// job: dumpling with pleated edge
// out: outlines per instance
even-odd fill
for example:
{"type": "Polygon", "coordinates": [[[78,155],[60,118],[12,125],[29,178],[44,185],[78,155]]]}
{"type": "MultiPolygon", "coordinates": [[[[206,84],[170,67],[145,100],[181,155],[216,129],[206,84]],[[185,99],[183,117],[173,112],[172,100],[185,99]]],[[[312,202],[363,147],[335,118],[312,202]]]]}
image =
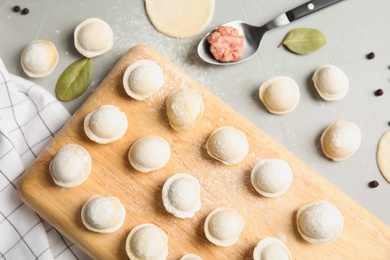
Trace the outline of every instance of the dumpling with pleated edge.
{"type": "Polygon", "coordinates": [[[51,161],[49,165],[49,170],[52,178],[55,183],[61,187],[70,188],[76,187],[80,185],[87,179],[91,172],[92,166],[92,161],[91,157],[89,153],[83,146],[76,144],[68,144],[63,147],[58,152],[51,161]]]}
{"type": "Polygon", "coordinates": [[[241,131],[234,127],[228,126],[222,126],[212,132],[208,139],[206,143],[206,149],[208,154],[213,158],[222,162],[227,165],[231,165],[236,164],[240,162],[247,156],[249,149],[249,143],[247,138],[245,134],[241,131]]]}
{"type": "Polygon", "coordinates": [[[343,229],[344,223],[344,219],[340,211],[332,204],[326,200],[321,200],[301,206],[298,210],[297,215],[297,227],[298,231],[304,239],[310,243],[317,244],[321,244],[330,242],[337,238],[341,233],[343,229]]]}
{"type": "Polygon", "coordinates": [[[122,79],[124,88],[126,93],[131,97],[137,100],[144,100],[150,97],[154,94],[163,86],[164,82],[164,75],[162,70],[160,66],[155,62],[151,60],[138,60],[128,66],[125,71],[122,79]]]}
{"type": "Polygon", "coordinates": [[[190,218],[194,216],[197,211],[201,208],[200,191],[200,185],[197,179],[193,176],[189,174],[185,173],[179,173],[172,176],[167,179],[163,186],[162,192],[162,196],[163,204],[166,210],[170,213],[179,218],[190,218]]]}
{"type": "Polygon", "coordinates": [[[43,40],[37,40],[29,43],[23,50],[21,56],[21,64],[22,68],[27,75],[33,78],[40,78],[45,77],[52,73],[58,63],[59,59],[59,55],[57,50],[55,46],[51,41],[43,40]]]}
{"type": "Polygon", "coordinates": [[[276,238],[271,237],[267,237],[262,239],[261,239],[257,244],[253,252],[253,260],[291,260],[293,259],[291,254],[289,250],[285,244],[280,240],[276,238]]]}
{"type": "Polygon", "coordinates": [[[338,67],[334,65],[328,64],[318,68],[313,75],[312,79],[315,87],[321,97],[325,100],[329,101],[333,101],[341,99],[348,93],[349,89],[349,80],[346,74],[338,67]]]}
{"type": "Polygon", "coordinates": [[[189,88],[185,87],[180,87],[172,92],[168,97],[166,101],[167,116],[169,120],[169,123],[172,128],[177,131],[185,131],[190,129],[194,127],[200,120],[203,114],[204,110],[204,106],[202,98],[200,94],[194,89],[189,88]]]}
{"type": "Polygon", "coordinates": [[[84,130],[86,134],[91,140],[101,144],[105,144],[113,142],[121,138],[126,132],[128,127],[128,123],[127,118],[125,113],[121,111],[117,106],[111,105],[104,105],[99,108],[88,113],[84,120],[84,130]]]}
{"type": "Polygon", "coordinates": [[[99,233],[112,233],[118,230],[123,224],[125,219],[126,213],[125,209],[119,198],[113,196],[109,196],[95,195],[88,199],[84,204],[81,211],[81,218],[83,223],[86,228],[92,231],[99,233]]]}
{"type": "Polygon", "coordinates": [[[229,246],[233,245],[237,242],[242,231],[244,226],[244,221],[242,217],[239,213],[232,209],[224,207],[219,207],[212,211],[206,218],[204,226],[204,231],[207,239],[212,243],[218,246],[229,246]]]}
{"type": "Polygon", "coordinates": [[[74,32],[74,42],[75,46],[79,53],[88,58],[92,58],[101,55],[105,53],[111,49],[113,45],[113,32],[110,26],[104,21],[98,18],[89,18],[84,21],[77,26],[74,32]]]}
{"type": "Polygon", "coordinates": [[[297,106],[300,100],[300,92],[299,87],[295,81],[291,78],[286,76],[276,76],[269,79],[262,83],[259,89],[259,97],[262,102],[269,112],[275,114],[285,114],[290,112],[294,110],[297,106]]]}
{"type": "Polygon", "coordinates": [[[127,254],[130,259],[143,260],[147,260],[151,259],[162,260],[166,259],[168,255],[168,237],[166,233],[159,227],[153,224],[149,223],[144,223],[136,226],[132,229],[128,235],[126,240],[125,249],[127,254]]]}
{"type": "Polygon", "coordinates": [[[146,173],[163,168],[169,161],[171,152],[169,143],[163,138],[159,136],[152,135],[140,138],[133,143],[130,148],[128,154],[128,159],[133,168],[139,172],[146,173]]]}

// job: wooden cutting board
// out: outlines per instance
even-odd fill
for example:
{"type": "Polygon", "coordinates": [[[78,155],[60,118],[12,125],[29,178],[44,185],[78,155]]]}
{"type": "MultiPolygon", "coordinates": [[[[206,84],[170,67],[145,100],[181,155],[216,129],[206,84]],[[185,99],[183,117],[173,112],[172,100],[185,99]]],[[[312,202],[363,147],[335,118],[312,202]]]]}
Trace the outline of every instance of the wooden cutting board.
{"type": "Polygon", "coordinates": [[[21,178],[19,190],[22,200],[63,234],[95,259],[126,259],[125,240],[131,229],[140,223],[152,223],[158,225],[169,235],[169,259],[178,259],[185,253],[195,253],[206,259],[251,259],[254,247],[259,240],[266,237],[283,238],[295,259],[390,259],[390,228],[331,184],[303,162],[284,148],[206,89],[149,47],[139,45],[129,50],[72,117],[21,178]],[[309,244],[300,237],[296,227],[296,213],[298,208],[305,204],[324,199],[334,204],[344,214],[345,226],[340,237],[330,243],[319,245],[309,244]],[[201,185],[202,207],[192,219],[179,219],[166,212],[162,204],[161,193],[163,184],[168,177],[183,171],[197,177],[201,185]],[[85,183],[75,188],[67,189],[55,185],[50,176],[48,166],[52,159],[63,146],[72,143],[80,144],[88,150],[93,160],[92,173],[85,183]],[[92,195],[116,195],[126,207],[126,220],[120,230],[111,234],[100,234],[89,231],[82,224],[80,214],[82,206],[92,195]],[[168,124],[164,100],[173,90],[183,85],[198,90],[204,100],[205,112],[201,122],[192,130],[180,133],[173,131],[168,124]],[[127,114],[129,126],[125,135],[114,143],[102,145],[89,140],[83,131],[83,120],[87,113],[106,104],[116,105],[127,114]],[[265,198],[255,192],[251,185],[249,176],[252,168],[259,159],[278,158],[287,161],[293,171],[294,181],[287,193],[277,198],[265,198]],[[125,94],[122,82],[123,73],[128,65],[139,59],[153,60],[162,67],[165,77],[164,87],[146,101],[136,101],[125,94]],[[248,139],[251,148],[248,155],[240,164],[227,166],[209,157],[204,146],[209,135],[217,128],[226,125],[233,126],[243,131],[248,139]],[[206,216],[214,209],[222,206],[232,208],[239,212],[245,220],[245,225],[238,242],[231,247],[219,247],[209,243],[204,234],[203,227],[206,216]],[[164,168],[150,173],[139,173],[132,168],[127,158],[130,146],[138,139],[147,135],[159,135],[167,140],[171,147],[171,159],[164,168]]]}

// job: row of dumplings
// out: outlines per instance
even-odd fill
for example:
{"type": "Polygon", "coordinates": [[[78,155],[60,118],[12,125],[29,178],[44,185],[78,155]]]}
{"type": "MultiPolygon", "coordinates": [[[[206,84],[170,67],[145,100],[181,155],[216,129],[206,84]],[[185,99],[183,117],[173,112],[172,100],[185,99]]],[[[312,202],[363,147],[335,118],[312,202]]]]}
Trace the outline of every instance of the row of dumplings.
{"type": "MultiPolygon", "coordinates": [[[[300,92],[298,84],[291,78],[287,76],[275,76],[262,83],[259,89],[259,97],[269,112],[276,114],[285,114],[294,110],[298,105],[300,98],[300,92]]],[[[341,99],[349,92],[349,80],[346,74],[338,67],[332,64],[328,64],[318,68],[313,75],[312,80],[317,91],[321,98],[327,101],[333,101],[341,99]]]]}
{"type": "MultiPolygon", "coordinates": [[[[344,221],[340,211],[329,202],[324,200],[303,206],[298,210],[297,221],[298,229],[304,239],[312,243],[324,243],[333,240],[341,233],[344,221]]],[[[251,175],[251,182],[256,191],[266,197],[277,197],[286,192],[292,183],[292,171],[285,161],[278,159],[259,160],[252,170],[251,175]]],[[[248,152],[249,144],[245,134],[233,127],[223,126],[214,131],[209,137],[206,143],[207,153],[213,158],[227,165],[238,163],[244,159],[248,152]]],[[[200,199],[194,197],[199,191],[199,184],[194,177],[187,174],[181,174],[182,181],[177,181],[178,175],[169,178],[163,188],[163,202],[167,211],[178,217],[186,217],[182,210],[186,208],[192,209],[187,217],[192,217],[196,210],[200,209],[200,199]]],[[[244,224],[242,217],[234,210],[226,208],[219,208],[211,212],[206,219],[204,229],[207,239],[216,245],[225,246],[234,244],[237,240],[244,224]]],[[[343,97],[348,90],[348,81],[341,70],[334,66],[325,66],[317,70],[313,78],[316,87],[322,97],[327,100],[335,100],[343,97]],[[322,78],[330,77],[336,78],[336,86],[323,82],[322,78]]],[[[357,148],[355,143],[348,145],[335,145],[336,135],[346,132],[351,128],[353,134],[354,126],[343,121],[338,121],[324,132],[322,140],[323,148],[327,156],[337,159],[342,156],[347,157],[354,153],[357,148]],[[338,128],[340,124],[344,126],[338,128]]],[[[167,100],[167,107],[169,122],[173,129],[180,131],[189,129],[175,127],[174,118],[183,115],[183,111],[194,111],[187,116],[193,123],[191,127],[198,121],[203,112],[203,104],[201,114],[199,107],[201,97],[191,98],[183,96],[181,106],[176,106],[169,96],[167,100]]],[[[291,260],[291,255],[283,243],[275,243],[275,239],[269,238],[259,242],[254,251],[254,258],[259,259],[263,256],[272,257],[281,256],[291,260]]],[[[124,84],[127,94],[139,100],[130,86],[134,80],[128,75],[129,71],[135,71],[131,65],[127,70],[124,77],[124,84]]],[[[153,93],[159,88],[154,88],[153,93]]]]}
{"type": "MultiPolygon", "coordinates": [[[[336,207],[326,201],[321,201],[302,206],[297,212],[297,229],[304,239],[311,243],[324,243],[333,240],[341,233],[343,226],[343,217],[336,207]]],[[[200,184],[195,177],[185,173],[170,176],[163,185],[162,194],[163,205],[168,212],[179,218],[192,218],[201,207],[200,184]]],[[[81,212],[81,219],[86,228],[94,232],[105,233],[115,232],[123,225],[126,212],[124,207],[117,197],[94,195],[83,206],[81,212]]],[[[133,228],[129,234],[126,243],[126,252],[131,259],[148,259],[151,255],[158,259],[165,259],[168,251],[167,244],[168,240],[167,236],[161,228],[149,223],[144,223],[133,228]],[[153,241],[153,243],[144,243],[144,241],[153,241]]],[[[236,243],[244,225],[244,220],[236,210],[221,207],[214,210],[207,216],[204,225],[204,231],[207,239],[212,243],[219,246],[230,246],[236,243]]],[[[286,162],[276,159],[259,161],[252,170],[251,177],[252,183],[257,191],[265,196],[273,197],[282,194],[288,187],[292,179],[291,171],[286,162]],[[269,175],[273,180],[272,171],[277,174],[276,182],[268,180],[264,183],[272,183],[272,185],[265,185],[261,179],[266,179],[269,175]],[[283,187],[282,191],[274,188],[279,186],[283,187]],[[260,184],[260,188],[255,183],[260,184]]],[[[263,259],[258,257],[283,256],[287,259],[292,259],[289,250],[281,241],[271,238],[260,240],[253,253],[254,259],[263,259]]],[[[87,164],[86,168],[91,169],[89,156],[85,149],[75,144],[70,144],[62,149],[69,149],[72,147],[79,147],[87,164]]],[[[52,170],[56,163],[57,154],[50,166],[51,174],[56,172],[52,170]]],[[[63,150],[59,152],[60,159],[63,150]]]]}
{"type": "MultiPolygon", "coordinates": [[[[343,224],[342,214],[326,200],[302,207],[298,212],[297,227],[303,238],[312,243],[320,243],[332,240],[340,234],[343,224]]],[[[200,186],[195,177],[185,173],[172,175],[166,180],[162,192],[163,205],[168,212],[179,218],[192,218],[201,207],[200,186]]],[[[49,167],[54,183],[67,188],[78,186],[87,178],[91,171],[91,158],[86,149],[76,144],[69,144],[61,149],[53,159],[49,167]]],[[[124,207],[116,197],[95,195],[84,204],[81,214],[82,221],[89,230],[97,232],[114,232],[122,226],[126,213],[124,207]]],[[[113,105],[105,105],[91,112],[85,117],[84,128],[86,135],[95,142],[105,144],[118,140],[125,134],[128,125],[126,115],[113,105]]],[[[292,182],[292,172],[287,163],[279,159],[265,159],[259,161],[253,168],[251,174],[251,183],[256,191],[266,197],[276,197],[286,193],[292,182]]],[[[249,149],[249,143],[244,133],[231,126],[222,126],[214,131],[209,137],[206,143],[207,153],[213,158],[227,165],[240,163],[246,156],[249,149]]],[[[184,131],[194,126],[200,119],[203,113],[203,102],[201,96],[194,90],[187,88],[178,88],[166,100],[168,120],[173,129],[177,131],[184,131]]],[[[151,256],[165,258],[168,251],[166,234],[158,227],[148,222],[131,229],[126,242],[126,252],[131,259],[147,259],[151,256]],[[154,243],[142,243],[147,240],[154,243]]],[[[127,94],[135,99],[142,100],[154,94],[163,85],[163,73],[157,64],[148,60],[141,60],[130,65],[124,73],[123,84],[127,94]]],[[[170,146],[166,140],[158,136],[146,136],[134,142],[129,151],[128,158],[133,168],[140,172],[149,172],[164,167],[170,159],[170,146]]],[[[207,239],[212,243],[219,246],[230,246],[237,242],[244,225],[243,219],[235,210],[227,208],[217,208],[209,214],[205,221],[204,230],[207,239]]],[[[284,255],[286,259],[292,259],[287,247],[280,240],[268,238],[260,241],[254,250],[254,259],[261,259],[260,255],[276,256],[284,255]]],[[[195,255],[188,254],[182,259],[192,259],[195,255]]]]}
{"type": "MultiPolygon", "coordinates": [[[[349,158],[354,155],[360,146],[361,140],[361,133],[359,127],[354,123],[344,120],[336,120],[323,131],[321,138],[321,144],[322,150],[325,156],[335,161],[341,161],[349,158]]],[[[294,110],[298,104],[300,99],[300,92],[299,87],[295,81],[291,78],[286,76],[276,76],[265,81],[259,88],[259,98],[270,113],[277,114],[285,114],[294,110]]],[[[315,71],[312,78],[315,87],[321,98],[327,101],[334,101],[342,99],[349,92],[349,81],[347,75],[337,66],[329,64],[322,66],[315,71]]]]}
{"type": "MultiPolygon", "coordinates": [[[[178,218],[192,218],[201,207],[200,192],[200,184],[196,178],[188,174],[183,173],[173,175],[167,179],[163,186],[162,193],[162,198],[163,204],[166,210],[178,218]]],[[[111,233],[116,231],[123,225],[126,213],[125,208],[117,197],[113,196],[109,196],[93,195],[83,206],[81,212],[81,218],[83,223],[86,228],[92,231],[102,233],[111,233]]],[[[151,256],[154,259],[162,259],[166,258],[168,251],[167,243],[168,241],[167,235],[159,227],[148,223],[139,225],[131,230],[126,241],[126,252],[131,259],[150,259],[151,256]],[[152,241],[152,243],[144,243],[144,241],[152,241]]],[[[216,245],[223,246],[229,246],[235,244],[243,228],[244,223],[243,219],[236,211],[226,208],[219,208],[208,214],[210,215],[206,218],[204,231],[206,236],[209,241],[216,245]]],[[[66,157],[66,160],[71,160],[71,156],[75,156],[72,165],[81,165],[86,164],[82,168],[89,173],[91,166],[91,162],[90,157],[86,150],[80,146],[75,144],[71,144],[61,149],[50,165],[50,171],[56,183],[63,186],[64,182],[58,182],[57,173],[54,169],[58,166],[58,162],[66,157]],[[72,153],[64,155],[70,149],[77,153],[72,153]]],[[[79,185],[85,180],[88,174],[85,174],[76,181],[79,185]]],[[[71,169],[60,168],[69,173],[71,169]]]]}
{"type": "MultiPolygon", "coordinates": [[[[68,144],[60,149],[51,162],[49,167],[52,178],[56,184],[66,188],[76,187],[86,180],[91,171],[92,165],[92,161],[91,157],[86,149],[80,145],[76,144],[68,144]]],[[[292,182],[292,171],[285,161],[278,159],[262,159],[254,167],[251,174],[251,182],[256,191],[267,197],[274,197],[282,195],[290,186],[292,182]]],[[[243,160],[247,155],[249,147],[248,141],[244,133],[231,126],[224,126],[215,130],[209,137],[206,143],[207,153],[213,158],[227,165],[236,164],[243,160]]],[[[135,170],[145,173],[163,168],[168,162],[170,158],[170,145],[166,140],[158,136],[146,136],[139,139],[132,144],[129,150],[128,155],[129,162],[135,170]]],[[[86,130],[87,135],[91,134],[86,130]]]]}
{"type": "MultiPolygon", "coordinates": [[[[113,44],[113,32],[110,26],[104,21],[98,18],[89,18],[80,23],[74,30],[74,44],[77,51],[85,57],[92,58],[104,54],[112,48],[113,44]]],[[[53,42],[46,40],[33,40],[23,50],[20,59],[22,69],[29,77],[36,78],[40,78],[45,77],[51,74],[57,66],[59,59],[59,54],[53,42]]]]}

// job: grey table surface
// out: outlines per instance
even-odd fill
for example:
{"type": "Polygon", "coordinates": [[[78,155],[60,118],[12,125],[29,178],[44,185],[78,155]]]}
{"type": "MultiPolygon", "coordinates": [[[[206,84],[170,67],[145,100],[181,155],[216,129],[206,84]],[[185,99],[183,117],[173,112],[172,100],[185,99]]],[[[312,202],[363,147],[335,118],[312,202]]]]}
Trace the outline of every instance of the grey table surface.
{"type": "Polygon", "coordinates": [[[0,56],[9,72],[29,79],[40,85],[53,94],[58,77],[67,66],[81,56],[74,47],[73,34],[75,27],[84,20],[91,17],[97,17],[106,21],[114,30],[114,46],[109,52],[92,60],[94,69],[93,82],[85,94],[73,101],[63,104],[73,114],[128,49],[136,44],[145,44],[151,46],[269,135],[305,162],[319,173],[385,223],[390,225],[390,185],[382,176],[376,164],[376,151],[378,142],[382,134],[389,129],[390,113],[390,14],[390,0],[346,0],[285,26],[267,32],[255,57],[247,62],[232,66],[212,66],[201,61],[196,52],[196,47],[204,33],[223,23],[234,20],[243,20],[255,25],[263,24],[277,15],[305,2],[301,0],[278,1],[274,0],[216,0],[215,12],[212,20],[203,33],[187,39],[170,38],[156,31],[148,20],[143,0],[118,1],[114,0],[42,0],[36,1],[18,0],[2,0],[0,4],[0,56]],[[334,162],[323,156],[318,139],[325,128],[336,119],[345,119],[356,123],[362,131],[362,143],[357,153],[351,158],[342,162],[334,162]],[[258,88],[264,80],[277,75],[291,76],[300,85],[301,97],[298,107],[291,113],[284,115],[275,115],[268,113],[258,98],[258,88]],[[60,57],[59,63],[53,73],[47,77],[39,79],[30,79],[23,71],[20,64],[20,56],[23,49],[31,40],[51,40],[57,47],[60,57]],[[339,101],[329,102],[322,100],[315,91],[311,78],[315,69],[326,64],[335,64],[345,71],[350,81],[350,90],[346,97],[339,101]],[[277,47],[289,30],[302,27],[317,28],[325,34],[328,40],[325,46],[312,54],[301,56],[277,47]],[[24,15],[11,11],[14,5],[29,8],[30,14],[24,15]],[[380,185],[374,189],[368,187],[368,183],[376,179],[380,185]],[[373,93],[378,88],[384,89],[384,96],[377,97],[373,93]],[[373,52],[377,55],[371,60],[365,59],[368,52],[373,52]]]}

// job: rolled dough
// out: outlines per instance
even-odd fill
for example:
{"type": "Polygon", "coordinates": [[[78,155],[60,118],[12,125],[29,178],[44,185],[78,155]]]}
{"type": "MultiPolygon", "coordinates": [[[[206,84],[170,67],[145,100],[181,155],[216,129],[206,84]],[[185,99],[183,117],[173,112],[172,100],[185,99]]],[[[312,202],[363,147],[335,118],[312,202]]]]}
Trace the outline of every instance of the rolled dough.
{"type": "Polygon", "coordinates": [[[150,21],[158,31],[168,36],[176,38],[188,38],[201,33],[210,22],[213,16],[215,3],[215,0],[145,0],[146,11],[150,21]]]}
{"type": "Polygon", "coordinates": [[[377,164],[379,168],[380,171],[385,179],[390,183],[390,130],[387,130],[382,136],[378,144],[377,151],[377,164]]]}

